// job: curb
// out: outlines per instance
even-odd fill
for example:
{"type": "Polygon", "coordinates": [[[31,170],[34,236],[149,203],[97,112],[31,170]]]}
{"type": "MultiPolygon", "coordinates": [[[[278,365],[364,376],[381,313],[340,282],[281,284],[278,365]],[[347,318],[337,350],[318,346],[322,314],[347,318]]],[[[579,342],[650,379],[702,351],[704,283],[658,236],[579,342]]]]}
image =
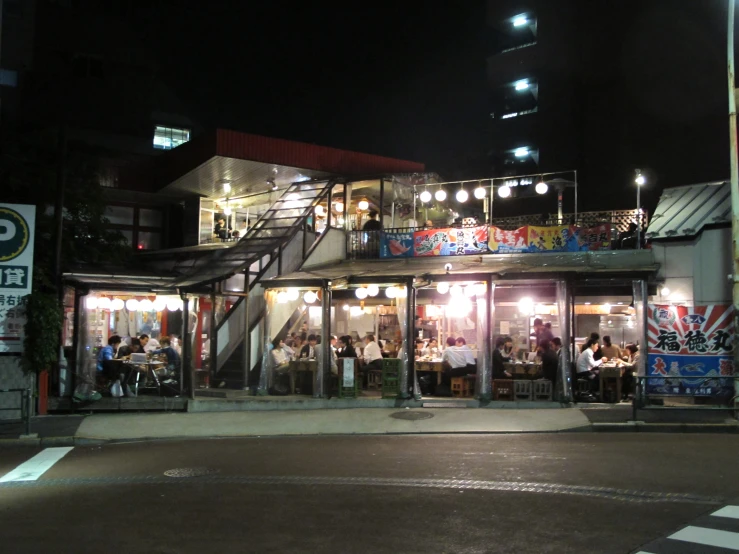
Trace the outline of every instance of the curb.
{"type": "Polygon", "coordinates": [[[646,423],[642,421],[630,421],[632,422],[614,423],[592,423],[591,428],[593,432],[619,432],[674,433],[717,433],[730,434],[739,433],[739,424],[724,424],[712,423],[708,424],[694,423],[646,423]]]}

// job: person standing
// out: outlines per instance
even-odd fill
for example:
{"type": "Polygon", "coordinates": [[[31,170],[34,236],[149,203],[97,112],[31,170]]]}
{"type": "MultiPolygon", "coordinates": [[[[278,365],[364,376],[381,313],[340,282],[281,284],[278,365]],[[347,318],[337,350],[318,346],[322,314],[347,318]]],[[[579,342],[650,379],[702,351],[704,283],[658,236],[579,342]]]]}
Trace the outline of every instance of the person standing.
{"type": "Polygon", "coordinates": [[[543,319],[537,317],[534,321],[534,328],[536,339],[536,346],[538,347],[542,341],[546,340],[550,342],[554,338],[551,330],[547,329],[543,323],[543,319]]]}
{"type": "Polygon", "coordinates": [[[381,223],[377,220],[378,212],[374,210],[370,210],[368,214],[368,220],[364,224],[362,230],[365,231],[377,231],[381,230],[381,223]]]}
{"type": "Polygon", "coordinates": [[[547,340],[543,340],[539,346],[541,362],[542,364],[542,374],[543,378],[551,381],[552,385],[554,386],[556,382],[559,362],[558,355],[551,342],[547,340]]]}

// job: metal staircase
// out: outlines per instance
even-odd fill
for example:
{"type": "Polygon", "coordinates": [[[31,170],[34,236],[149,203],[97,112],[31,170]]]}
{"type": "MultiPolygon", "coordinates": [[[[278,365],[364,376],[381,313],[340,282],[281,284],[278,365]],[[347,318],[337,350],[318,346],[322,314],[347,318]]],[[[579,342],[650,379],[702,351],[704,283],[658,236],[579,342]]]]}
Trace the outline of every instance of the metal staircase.
{"type": "Polygon", "coordinates": [[[183,262],[175,269],[184,274],[178,286],[185,287],[203,286],[225,280],[234,274],[244,271],[250,297],[240,299],[225,315],[216,328],[217,354],[215,362],[211,367],[215,370],[215,382],[224,381],[229,388],[243,388],[246,384],[244,380],[245,340],[248,336],[251,341],[250,351],[256,354],[247,362],[251,369],[254,359],[259,360],[262,346],[259,339],[252,339],[253,333],[262,320],[265,308],[261,280],[298,270],[315,238],[314,208],[329,195],[333,182],[324,180],[293,183],[271,207],[234,246],[213,252],[201,259],[189,262],[183,262]]]}
{"type": "MultiPolygon", "coordinates": [[[[314,208],[329,195],[333,180],[299,182],[291,184],[275,202],[246,233],[240,240],[230,247],[212,251],[201,257],[180,260],[172,269],[182,277],[177,278],[176,286],[184,289],[216,283],[248,268],[268,256],[272,256],[293,240],[299,231],[311,231],[315,221],[310,220],[314,208]]],[[[307,233],[303,237],[303,258],[308,247],[307,233]]]]}

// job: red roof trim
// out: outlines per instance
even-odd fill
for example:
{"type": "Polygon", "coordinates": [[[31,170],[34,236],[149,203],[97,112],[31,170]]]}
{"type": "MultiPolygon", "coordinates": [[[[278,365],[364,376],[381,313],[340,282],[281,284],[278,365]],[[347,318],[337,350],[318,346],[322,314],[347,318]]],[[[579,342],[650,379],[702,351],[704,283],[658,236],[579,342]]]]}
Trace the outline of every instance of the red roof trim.
{"type": "Polygon", "coordinates": [[[425,164],[328,147],[219,129],[217,133],[217,155],[227,157],[322,171],[334,174],[345,175],[369,173],[401,173],[424,172],[425,164]]]}

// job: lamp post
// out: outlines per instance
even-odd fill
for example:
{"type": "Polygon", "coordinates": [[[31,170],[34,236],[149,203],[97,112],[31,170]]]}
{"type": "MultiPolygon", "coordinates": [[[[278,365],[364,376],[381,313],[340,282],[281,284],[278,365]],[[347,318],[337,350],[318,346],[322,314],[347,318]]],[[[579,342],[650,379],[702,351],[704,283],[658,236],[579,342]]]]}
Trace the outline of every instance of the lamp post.
{"type": "Polygon", "coordinates": [[[634,181],[637,186],[637,195],[636,199],[637,213],[637,230],[636,239],[637,249],[640,249],[641,245],[641,231],[642,223],[640,203],[640,194],[641,186],[646,183],[646,179],[639,169],[635,169],[635,177],[634,181]]]}
{"type": "MultiPolygon", "coordinates": [[[[727,74],[730,142],[730,182],[732,217],[733,267],[732,278],[732,297],[734,309],[735,327],[739,321],[739,163],[737,149],[737,121],[735,89],[734,34],[735,0],[729,0],[728,7],[727,36],[727,74]]],[[[734,347],[734,361],[735,371],[739,364],[739,348],[734,347]]],[[[739,396],[739,380],[734,381],[734,394],[739,396]]]]}

